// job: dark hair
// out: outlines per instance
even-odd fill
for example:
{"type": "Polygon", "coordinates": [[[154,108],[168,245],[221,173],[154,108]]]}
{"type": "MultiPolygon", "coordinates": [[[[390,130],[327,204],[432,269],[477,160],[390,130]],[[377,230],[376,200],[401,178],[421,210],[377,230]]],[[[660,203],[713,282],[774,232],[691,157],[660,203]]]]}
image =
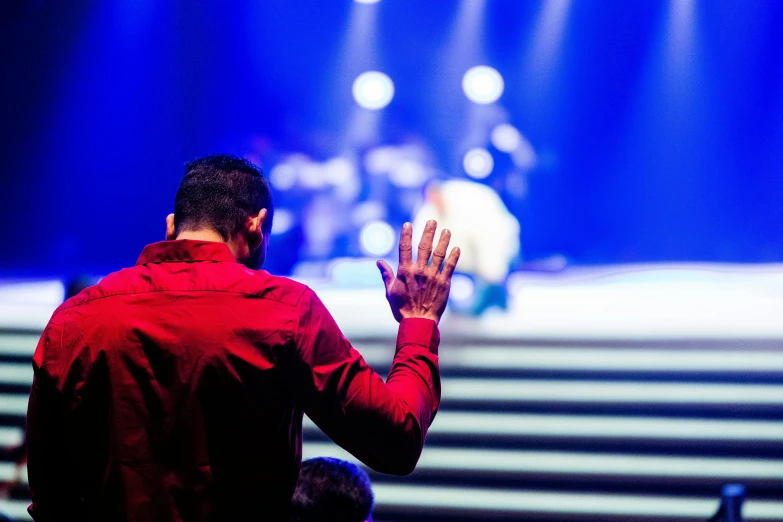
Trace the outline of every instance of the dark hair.
{"type": "Polygon", "coordinates": [[[320,457],[303,462],[296,490],[292,499],[292,522],[325,522],[329,521],[352,522],[363,522],[370,517],[373,506],[373,495],[369,476],[356,465],[339,459],[320,457]]]}
{"type": "Polygon", "coordinates": [[[263,233],[269,233],[272,225],[274,209],[269,185],[260,168],[244,158],[227,155],[212,155],[189,162],[185,165],[185,174],[176,194],[174,216],[176,233],[186,230],[209,228],[215,231],[226,241],[232,238],[242,227],[249,216],[254,215],[261,209],[267,209],[268,213],[262,227],[263,233]]]}

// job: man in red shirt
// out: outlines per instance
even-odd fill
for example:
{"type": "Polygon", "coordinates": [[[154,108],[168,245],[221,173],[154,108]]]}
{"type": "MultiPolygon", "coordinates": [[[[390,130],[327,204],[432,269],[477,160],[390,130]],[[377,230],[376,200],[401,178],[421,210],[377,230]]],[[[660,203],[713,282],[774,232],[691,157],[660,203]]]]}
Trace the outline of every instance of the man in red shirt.
{"type": "Polygon", "coordinates": [[[446,305],[451,277],[460,254],[456,248],[446,257],[450,234],[445,230],[432,250],[436,224],[429,222],[419,245],[417,262],[412,261],[412,226],[406,223],[400,237],[400,264],[396,275],[386,263],[378,262],[392,311],[400,324],[392,369],[385,383],[351,346],[317,296],[307,286],[258,270],[266,254],[273,212],[269,186],[259,169],[243,159],[214,155],[188,164],[176,197],[174,213],[167,218],[167,241],[146,246],[135,266],[112,274],[59,307],[44,331],[33,359],[35,377],[28,410],[28,470],[33,499],[29,511],[37,522],[56,520],[161,522],[287,520],[301,460],[303,411],[337,443],[378,472],[404,475],[413,471],[439,404],[438,323],[446,305]]]}

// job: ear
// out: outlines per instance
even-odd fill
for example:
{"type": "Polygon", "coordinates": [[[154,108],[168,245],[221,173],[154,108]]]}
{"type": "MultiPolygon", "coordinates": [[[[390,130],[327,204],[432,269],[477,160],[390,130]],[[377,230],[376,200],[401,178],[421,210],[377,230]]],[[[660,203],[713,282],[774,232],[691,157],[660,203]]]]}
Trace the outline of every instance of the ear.
{"type": "Polygon", "coordinates": [[[176,233],[174,215],[173,213],[169,213],[166,218],[166,240],[172,240],[176,239],[176,233]]]}
{"type": "Polygon", "coordinates": [[[263,224],[267,216],[267,209],[261,209],[257,215],[249,217],[246,224],[246,228],[248,233],[255,238],[257,238],[257,244],[260,245],[263,239],[263,224]]]}

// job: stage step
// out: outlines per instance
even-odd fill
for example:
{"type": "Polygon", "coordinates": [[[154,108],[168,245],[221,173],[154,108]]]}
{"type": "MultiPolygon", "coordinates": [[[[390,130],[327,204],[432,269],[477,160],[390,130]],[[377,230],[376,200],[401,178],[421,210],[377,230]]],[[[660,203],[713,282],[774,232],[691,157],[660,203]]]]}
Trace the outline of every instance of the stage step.
{"type": "MultiPolygon", "coordinates": [[[[443,344],[440,351],[443,401],[416,471],[411,476],[399,478],[371,473],[377,500],[376,521],[397,521],[530,520],[703,522],[716,510],[721,485],[740,481],[748,487],[747,520],[783,520],[783,343],[776,340],[670,340],[658,342],[628,340],[551,342],[495,339],[443,344]]],[[[0,446],[11,449],[21,443],[32,369],[30,361],[38,339],[36,332],[7,332],[0,334],[0,446]]],[[[351,459],[306,418],[304,425],[304,458],[328,455],[351,459]]],[[[394,348],[392,339],[363,339],[354,344],[367,360],[382,373],[388,371],[394,348]]],[[[28,500],[20,498],[0,502],[0,508],[24,521],[28,500]]],[[[0,481],[17,476],[13,463],[0,461],[0,481]]]]}

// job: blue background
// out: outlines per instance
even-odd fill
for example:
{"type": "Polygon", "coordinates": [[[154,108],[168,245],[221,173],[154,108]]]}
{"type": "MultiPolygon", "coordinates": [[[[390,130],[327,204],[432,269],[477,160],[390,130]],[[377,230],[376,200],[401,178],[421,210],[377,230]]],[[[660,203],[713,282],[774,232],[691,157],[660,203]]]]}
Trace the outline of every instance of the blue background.
{"type": "MultiPolygon", "coordinates": [[[[382,116],[379,143],[394,142],[411,132],[430,143],[442,171],[459,175],[459,143],[468,131],[470,104],[461,93],[460,76],[468,67],[486,62],[502,73],[507,87],[499,103],[537,151],[540,162],[528,175],[528,195],[508,204],[521,222],[525,257],[532,260],[560,253],[576,264],[678,261],[783,262],[783,30],[783,3],[772,0],[697,2],[684,47],[673,47],[670,1],[584,0],[571,2],[555,58],[541,66],[542,58],[532,53],[542,2],[488,0],[472,34],[459,31],[459,2],[398,0],[365,7],[346,1],[189,2],[115,1],[99,2],[6,2],[0,8],[2,45],[0,195],[1,275],[51,275],[114,270],[134,262],[144,244],[161,239],[185,161],[212,152],[243,154],[255,149],[303,150],[322,160],[338,152],[354,105],[349,84],[360,71],[380,68],[394,80],[397,94],[382,116]],[[348,39],[359,9],[376,9],[370,38],[348,39]],[[455,43],[462,36],[469,50],[455,43]]],[[[269,268],[284,273],[291,263],[276,263],[273,250],[269,268]]],[[[289,243],[278,243],[279,250],[296,248],[289,243]]]]}

